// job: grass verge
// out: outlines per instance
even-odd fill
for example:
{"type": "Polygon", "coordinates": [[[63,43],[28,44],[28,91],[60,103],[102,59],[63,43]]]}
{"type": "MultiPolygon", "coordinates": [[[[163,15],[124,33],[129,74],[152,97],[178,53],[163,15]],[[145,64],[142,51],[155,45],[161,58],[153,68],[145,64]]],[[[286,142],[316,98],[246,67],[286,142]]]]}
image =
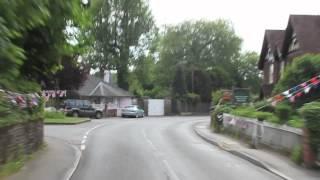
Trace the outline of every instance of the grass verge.
{"type": "Polygon", "coordinates": [[[70,125],[82,123],[89,121],[89,118],[80,118],[68,117],[64,117],[66,118],[61,119],[63,118],[46,118],[44,122],[46,124],[64,124],[68,125],[68,124],[70,125]]]}

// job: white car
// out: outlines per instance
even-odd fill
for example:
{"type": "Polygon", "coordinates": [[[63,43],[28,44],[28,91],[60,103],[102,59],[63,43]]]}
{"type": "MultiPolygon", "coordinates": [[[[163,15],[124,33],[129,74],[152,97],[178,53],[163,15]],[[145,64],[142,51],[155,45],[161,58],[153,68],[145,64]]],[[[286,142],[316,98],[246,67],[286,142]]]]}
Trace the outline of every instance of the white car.
{"type": "Polygon", "coordinates": [[[140,118],[144,117],[144,110],[143,110],[136,105],[129,105],[131,106],[127,106],[122,109],[121,114],[122,117],[135,117],[137,118],[142,117],[140,118]]]}

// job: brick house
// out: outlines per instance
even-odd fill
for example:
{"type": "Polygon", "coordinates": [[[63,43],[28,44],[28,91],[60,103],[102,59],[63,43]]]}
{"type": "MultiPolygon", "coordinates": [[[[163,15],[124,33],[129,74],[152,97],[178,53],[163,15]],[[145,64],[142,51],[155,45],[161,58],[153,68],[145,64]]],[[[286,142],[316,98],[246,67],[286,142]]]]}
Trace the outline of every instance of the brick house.
{"type": "Polygon", "coordinates": [[[290,15],[287,27],[285,30],[266,30],[265,32],[263,44],[258,65],[258,67],[263,73],[263,81],[261,87],[260,98],[270,97],[273,89],[275,85],[279,80],[287,64],[290,64],[294,58],[302,55],[308,53],[320,53],[320,16],[310,15],[290,15]]]}
{"type": "Polygon", "coordinates": [[[263,81],[261,91],[261,96],[264,97],[270,96],[272,92],[274,86],[278,81],[280,79],[281,73],[284,69],[285,65],[285,61],[283,60],[281,56],[282,44],[284,37],[285,31],[281,30],[266,30],[265,33],[263,44],[258,65],[258,68],[263,71],[263,81]]]}

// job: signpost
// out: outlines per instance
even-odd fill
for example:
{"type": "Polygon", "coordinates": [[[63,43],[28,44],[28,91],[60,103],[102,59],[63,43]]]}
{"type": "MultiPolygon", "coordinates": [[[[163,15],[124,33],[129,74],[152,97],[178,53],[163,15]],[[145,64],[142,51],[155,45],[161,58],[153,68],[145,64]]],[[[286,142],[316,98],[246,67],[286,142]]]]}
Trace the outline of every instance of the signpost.
{"type": "Polygon", "coordinates": [[[250,92],[248,88],[233,88],[233,101],[236,105],[237,104],[249,103],[250,96],[250,92]]]}

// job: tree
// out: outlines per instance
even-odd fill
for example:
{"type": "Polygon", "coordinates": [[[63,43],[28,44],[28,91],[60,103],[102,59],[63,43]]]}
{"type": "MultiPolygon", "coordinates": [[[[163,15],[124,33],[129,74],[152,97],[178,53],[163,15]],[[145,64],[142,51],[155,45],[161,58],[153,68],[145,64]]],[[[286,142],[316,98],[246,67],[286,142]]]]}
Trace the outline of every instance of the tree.
{"type": "Polygon", "coordinates": [[[1,64],[0,69],[2,78],[0,85],[8,89],[17,89],[21,90],[26,89],[19,83],[10,83],[14,79],[19,79],[22,83],[25,80],[39,83],[45,79],[51,74],[60,69],[61,57],[67,55],[80,52],[75,51],[80,47],[73,46],[71,41],[76,41],[78,45],[82,45],[82,41],[77,41],[81,39],[80,33],[88,20],[84,8],[78,0],[72,0],[68,1],[60,0],[53,1],[45,0],[32,0],[28,1],[16,0],[9,1],[1,1],[0,4],[0,53],[1,64]],[[68,33],[67,28],[73,28],[73,33],[68,33]]]}
{"type": "Polygon", "coordinates": [[[260,83],[261,79],[260,78],[260,72],[257,66],[258,61],[259,57],[257,53],[253,52],[246,52],[242,54],[241,54],[239,58],[234,62],[235,69],[237,70],[236,77],[236,86],[242,88],[250,88],[254,93],[258,93],[260,88],[260,83]]]}
{"type": "Polygon", "coordinates": [[[118,86],[125,89],[129,89],[128,80],[129,71],[128,67],[130,63],[130,59],[135,53],[133,50],[139,45],[139,41],[148,35],[154,24],[152,15],[148,5],[144,0],[104,0],[101,6],[95,17],[94,24],[95,24],[94,31],[96,42],[93,47],[93,51],[90,56],[93,68],[99,69],[101,76],[105,70],[111,70],[109,69],[117,70],[118,86]]]}
{"type": "Polygon", "coordinates": [[[63,56],[62,59],[61,65],[63,68],[59,70],[55,73],[51,75],[46,77],[44,80],[46,84],[46,88],[49,89],[57,89],[70,90],[74,90],[80,88],[83,83],[87,78],[87,76],[90,72],[90,67],[86,66],[85,64],[79,63],[77,62],[78,56],[63,56]]]}
{"type": "Polygon", "coordinates": [[[175,72],[175,77],[174,75],[172,87],[174,97],[179,98],[177,99],[182,99],[187,93],[187,91],[185,81],[185,76],[183,68],[183,66],[179,65],[181,66],[177,66],[177,68],[175,72]]]}
{"type": "Polygon", "coordinates": [[[191,93],[198,93],[202,99],[210,99],[211,89],[218,89],[225,86],[232,87],[232,82],[235,78],[234,73],[236,69],[233,65],[234,61],[238,58],[241,44],[241,40],[235,33],[229,22],[222,20],[218,20],[216,21],[207,21],[185,22],[179,25],[167,27],[161,38],[158,49],[160,59],[157,63],[156,73],[157,75],[156,82],[158,82],[162,88],[170,89],[171,86],[174,85],[173,81],[176,71],[177,66],[182,65],[185,67],[185,71],[187,75],[188,87],[187,91],[191,93]],[[204,85],[212,86],[209,89],[203,90],[204,85]],[[210,91],[209,94],[206,90],[210,91]]]}

